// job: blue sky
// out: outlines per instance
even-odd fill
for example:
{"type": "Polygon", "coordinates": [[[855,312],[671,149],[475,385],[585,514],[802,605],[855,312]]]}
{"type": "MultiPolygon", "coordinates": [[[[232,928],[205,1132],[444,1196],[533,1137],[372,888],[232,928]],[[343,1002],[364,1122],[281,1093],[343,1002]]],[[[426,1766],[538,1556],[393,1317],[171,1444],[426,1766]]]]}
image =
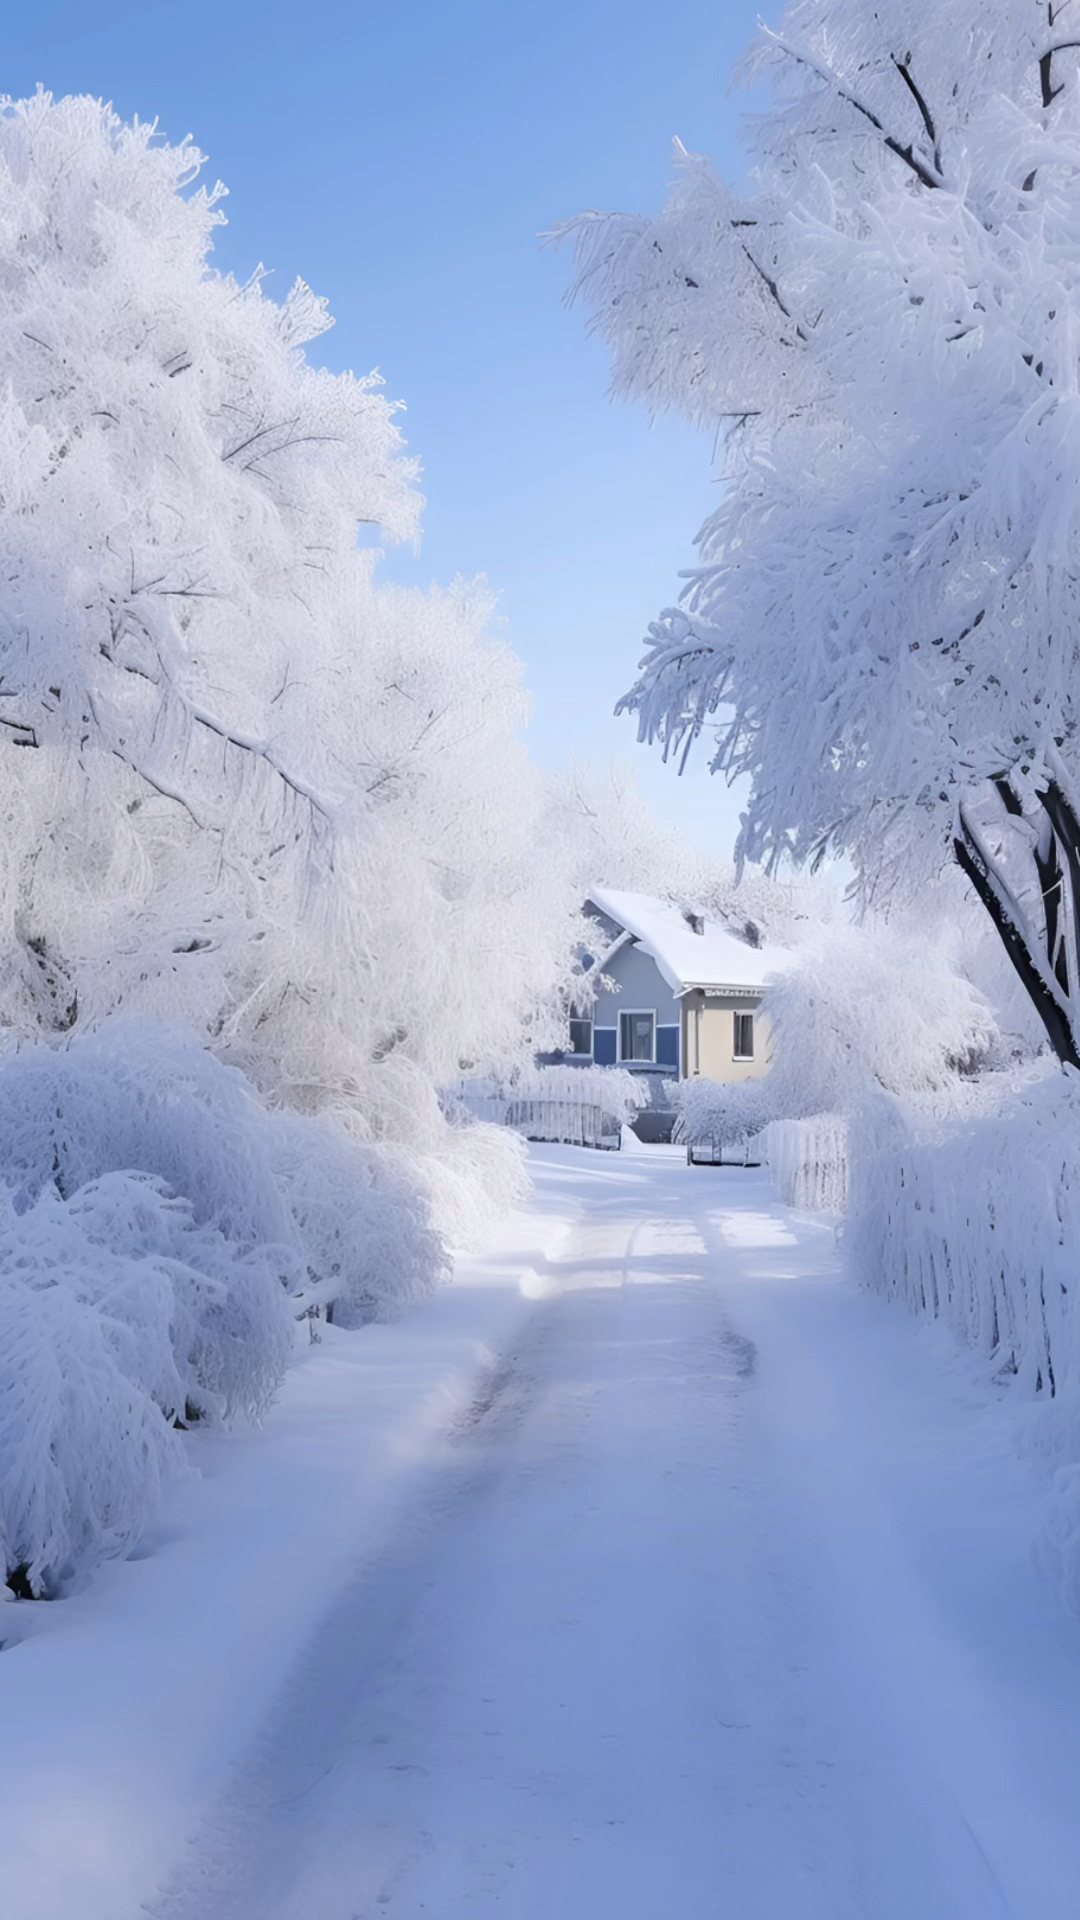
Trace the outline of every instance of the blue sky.
{"type": "Polygon", "coordinates": [[[500,613],[535,696],[532,748],[540,760],[633,758],[656,810],[720,852],[730,847],[738,808],[719,781],[699,773],[679,782],[610,710],[631,679],[647,621],[676,595],[678,570],[692,561],[691,537],[716,497],[710,443],[673,421],[651,429],[642,413],[606,400],[606,356],[562,303],[570,259],[539,246],[536,235],[584,206],[653,210],[664,197],[673,135],[735,171],[741,96],[727,96],[730,68],[755,29],[756,0],[680,0],[673,8],[631,0],[425,0],[393,5],[188,0],[182,8],[125,0],[39,0],[10,12],[2,30],[0,91],[88,91],[110,98],[122,114],[157,119],[170,138],[191,132],[231,191],[217,259],[244,275],[261,259],[282,293],[298,272],[328,299],[338,324],[317,350],[332,367],[381,368],[390,394],[408,403],[403,430],[423,461],[428,504],[421,553],[388,556],[395,577],[418,580],[484,573],[501,592],[500,613]]]}

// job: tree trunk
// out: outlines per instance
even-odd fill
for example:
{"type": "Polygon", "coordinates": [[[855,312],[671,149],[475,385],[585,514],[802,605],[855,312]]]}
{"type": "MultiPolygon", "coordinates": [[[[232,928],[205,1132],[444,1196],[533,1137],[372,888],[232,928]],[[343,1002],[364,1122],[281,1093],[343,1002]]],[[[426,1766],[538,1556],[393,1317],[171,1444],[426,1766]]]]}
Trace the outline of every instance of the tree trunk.
{"type": "MultiPolygon", "coordinates": [[[[1080,1068],[1076,1023],[1077,956],[1080,951],[1080,817],[1062,782],[1052,778],[1041,796],[1045,818],[1044,831],[1031,851],[1043,907],[1043,927],[1033,927],[978,833],[961,809],[961,831],[954,841],[954,856],[984,907],[1061,1063],[1080,1068]]],[[[1006,775],[993,783],[1008,814],[1019,817],[1022,809],[1006,775]]]]}

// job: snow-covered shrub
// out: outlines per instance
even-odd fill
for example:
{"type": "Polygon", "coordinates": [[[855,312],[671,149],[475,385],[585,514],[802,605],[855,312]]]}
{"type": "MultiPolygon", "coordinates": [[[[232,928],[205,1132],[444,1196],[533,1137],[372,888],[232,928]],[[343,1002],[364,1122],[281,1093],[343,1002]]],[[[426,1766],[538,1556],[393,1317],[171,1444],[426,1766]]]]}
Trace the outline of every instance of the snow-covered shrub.
{"type": "Polygon", "coordinates": [[[259,1417],[269,1405],[280,1383],[291,1347],[294,1311],[284,1282],[292,1277],[296,1260],[292,1248],[243,1244],[213,1223],[197,1221],[190,1203],[153,1175],[118,1171],[87,1182],[66,1202],[45,1192],[36,1208],[62,1208],[75,1231],[106,1262],[82,1283],[86,1298],[138,1324],[138,1300],[132,1284],[121,1292],[115,1280],[106,1278],[101,1296],[94,1290],[112,1261],[159,1274],[170,1293],[169,1334],[179,1392],[174,1394],[167,1383],[151,1385],[165,1411],[185,1421],[259,1417]]]}
{"type": "Polygon", "coordinates": [[[49,1191],[21,1212],[0,1191],[0,1546],[5,1580],[17,1575],[25,1592],[50,1593],[74,1571],[129,1548],[154,1510],[162,1474],[180,1464],[172,1425],[185,1412],[186,1313],[178,1308],[173,1277],[162,1260],[111,1244],[111,1229],[125,1210],[146,1216],[163,1197],[153,1186],[143,1192],[135,1175],[115,1175],[103,1195],[88,1186],[75,1207],[49,1191]]]}
{"type": "MultiPolygon", "coordinates": [[[[178,1233],[179,1213],[154,1215],[145,1242],[182,1264],[200,1234],[200,1256],[211,1273],[220,1248],[226,1248],[229,1285],[250,1296],[256,1271],[265,1271],[273,1302],[293,1295],[326,1305],[340,1301],[342,1318],[384,1317],[428,1292],[445,1270],[445,1255],[425,1191],[423,1154],[416,1164],[351,1138],[344,1123],[269,1108],[238,1069],[224,1064],[190,1030],[119,1018],[59,1045],[24,1048],[0,1063],[0,1172],[21,1207],[53,1188],[75,1202],[81,1188],[110,1172],[129,1169],[154,1177],[184,1211],[183,1236],[174,1243],[155,1240],[167,1223],[178,1233]]],[[[253,1408],[267,1397],[259,1387],[249,1399],[230,1393],[229,1403],[253,1408]]],[[[249,1364],[258,1372],[258,1341],[252,1333],[249,1364]]],[[[134,1231],[133,1217],[125,1217],[124,1232],[134,1231]]]]}
{"type": "Polygon", "coordinates": [[[188,1202],[198,1223],[213,1223],[230,1240],[245,1248],[294,1241],[294,1231],[269,1160],[263,1105],[240,1071],[222,1064],[192,1031],[143,1020],[117,1018],[61,1044],[26,1046],[0,1061],[0,1178],[15,1191],[17,1204],[33,1200],[54,1184],[65,1197],[105,1172],[137,1169],[157,1176],[188,1202]]]}
{"type": "Polygon", "coordinates": [[[674,1140],[690,1145],[711,1143],[719,1147],[732,1147],[758,1134],[772,1117],[770,1075],[758,1080],[724,1083],[697,1076],[679,1083],[675,1094],[677,1113],[673,1134],[674,1140]]]}
{"type": "Polygon", "coordinates": [[[356,1143],[328,1119],[281,1112],[268,1116],[269,1155],[275,1177],[298,1234],[305,1271],[301,1305],[322,1307],[337,1324],[351,1326],[390,1317],[426,1295],[449,1270],[444,1241],[434,1229],[422,1179],[389,1150],[356,1143]]]}
{"type": "Polygon", "coordinates": [[[0,1575],[26,1593],[51,1594],[72,1573],[129,1550],[155,1511],[162,1478],[182,1465],[178,1438],[152,1396],[129,1376],[115,1348],[128,1346],[127,1330],[60,1281],[41,1282],[42,1266],[32,1261],[28,1271],[12,1270],[7,1231],[0,1275],[0,1575]]]}
{"type": "Polygon", "coordinates": [[[775,1120],[765,1127],[759,1141],[762,1157],[766,1160],[780,1196],[787,1205],[805,1210],[842,1214],[846,1211],[848,1183],[848,1120],[837,1114],[819,1114],[800,1119],[775,1120]]]}
{"type": "Polygon", "coordinates": [[[154,1507],[161,1473],[176,1460],[173,1426],[260,1416],[285,1373],[299,1313],[318,1305],[346,1325],[388,1316],[430,1290],[448,1269],[444,1241],[433,1227],[423,1155],[415,1167],[400,1151],[360,1144],[331,1120],[269,1109],[239,1071],[215,1058],[195,1034],[146,1022],[113,1020],[94,1033],[29,1047],[0,1060],[0,1420],[0,1534],[7,1576],[17,1575],[25,1591],[52,1592],[103,1556],[128,1549],[154,1507]]]}
{"type": "Polygon", "coordinates": [[[0,1535],[7,1578],[18,1568],[29,1591],[48,1592],[93,1561],[128,1549],[154,1509],[162,1473],[179,1462],[171,1431],[196,1419],[262,1413],[280,1382],[292,1341],[292,1312],[271,1250],[239,1247],[214,1226],[196,1223],[191,1207],[150,1174],[116,1171],[88,1181],[67,1198],[49,1186],[28,1206],[0,1188],[0,1535]]]}
{"type": "Polygon", "coordinates": [[[447,1127],[436,1151],[428,1151],[422,1163],[414,1166],[415,1177],[422,1181],[440,1231],[452,1248],[469,1250],[481,1246],[497,1221],[503,1218],[527,1193],[529,1184],[524,1145],[519,1136],[502,1125],[474,1124],[447,1127]]]}
{"type": "Polygon", "coordinates": [[[877,920],[861,926],[834,926],[800,950],[798,965],[769,983],[766,1003],[773,1035],[774,1065],[770,1074],[777,1112],[850,1111],[868,1089],[918,1093],[951,1087],[985,1060],[997,1034],[991,1007],[954,965],[951,937],[877,920]]]}

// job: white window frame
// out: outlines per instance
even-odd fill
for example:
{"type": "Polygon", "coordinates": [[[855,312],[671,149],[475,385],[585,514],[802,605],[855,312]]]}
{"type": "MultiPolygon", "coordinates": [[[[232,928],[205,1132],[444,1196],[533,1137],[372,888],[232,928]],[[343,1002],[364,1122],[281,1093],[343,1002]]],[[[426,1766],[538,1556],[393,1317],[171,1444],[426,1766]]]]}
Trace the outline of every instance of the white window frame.
{"type": "Polygon", "coordinates": [[[742,1062],[752,1062],[755,1058],[755,1043],[756,1039],[755,1024],[755,1009],[735,1009],[733,1013],[733,1061],[742,1062]],[[751,1023],[751,1046],[749,1052],[738,1051],[739,1021],[743,1019],[749,1019],[751,1023]]]}
{"type": "Polygon", "coordinates": [[[618,1026],[618,1061],[633,1066],[656,1065],[656,1046],[657,1014],[655,1008],[620,1008],[618,1026]],[[642,1016],[651,1018],[652,1026],[652,1050],[650,1058],[645,1060],[623,1054],[623,1019],[642,1016]]]}
{"type": "Polygon", "coordinates": [[[576,1049],[570,1044],[567,1050],[574,1058],[592,1057],[594,1052],[594,1032],[595,1024],[592,1016],[580,1016],[572,1013],[568,1022],[568,1037],[570,1028],[574,1025],[584,1025],[588,1027],[589,1033],[589,1045],[587,1049],[576,1049]]]}

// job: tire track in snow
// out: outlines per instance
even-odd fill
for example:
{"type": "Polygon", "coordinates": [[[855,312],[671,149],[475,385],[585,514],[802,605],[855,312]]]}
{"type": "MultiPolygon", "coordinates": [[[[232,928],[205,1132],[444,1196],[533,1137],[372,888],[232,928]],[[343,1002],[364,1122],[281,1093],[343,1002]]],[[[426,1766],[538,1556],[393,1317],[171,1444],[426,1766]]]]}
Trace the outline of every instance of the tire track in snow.
{"type": "MultiPolygon", "coordinates": [[[[764,1753],[747,1776],[737,1747],[760,1718],[746,1707],[746,1675],[717,1641],[715,1600],[725,1554],[722,1521],[735,1486],[739,1402],[753,1377],[753,1352],[727,1324],[696,1230],[682,1219],[626,1216],[623,1194],[613,1216],[582,1220],[563,1252],[561,1291],[537,1305],[513,1350],[495,1363],[470,1408],[449,1431],[422,1501],[338,1599],[228,1798],[202,1833],[157,1913],[161,1920],[347,1920],[517,1913],[525,1920],[595,1920],[598,1914],[714,1920],[735,1824],[745,1826],[747,1788],[776,1802],[769,1819],[792,1816],[790,1741],[766,1724],[764,1753]]],[[[762,1905],[743,1903],[739,1920],[776,1920],[776,1898],[819,1920],[845,1920],[845,1904],[791,1905],[792,1872],[774,1864],[762,1905]]],[[[748,1636],[753,1642],[771,1605],[767,1572],[748,1636]]],[[[785,1857],[805,1880],[797,1845],[785,1857]]],[[[805,1797],[820,1801],[820,1768],[805,1797]]]]}

